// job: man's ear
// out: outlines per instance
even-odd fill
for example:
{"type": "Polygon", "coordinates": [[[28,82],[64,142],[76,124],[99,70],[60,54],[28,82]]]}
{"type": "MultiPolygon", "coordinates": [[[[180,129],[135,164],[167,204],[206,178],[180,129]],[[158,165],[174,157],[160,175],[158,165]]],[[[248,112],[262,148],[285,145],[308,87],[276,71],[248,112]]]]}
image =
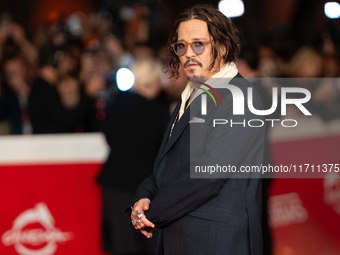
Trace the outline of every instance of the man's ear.
{"type": "Polygon", "coordinates": [[[220,52],[221,56],[226,56],[224,55],[228,54],[228,50],[226,46],[224,45],[223,44],[220,48],[220,52]]]}
{"type": "Polygon", "coordinates": [[[221,45],[219,48],[218,53],[218,59],[220,63],[224,63],[224,58],[225,60],[224,55],[225,57],[228,53],[228,50],[226,46],[225,45],[221,45]]]}

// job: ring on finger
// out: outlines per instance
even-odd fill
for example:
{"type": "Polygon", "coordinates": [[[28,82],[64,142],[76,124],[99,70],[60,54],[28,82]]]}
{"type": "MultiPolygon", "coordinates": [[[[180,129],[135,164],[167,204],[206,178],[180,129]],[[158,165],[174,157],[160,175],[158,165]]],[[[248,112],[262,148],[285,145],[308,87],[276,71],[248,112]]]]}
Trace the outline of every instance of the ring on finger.
{"type": "Polygon", "coordinates": [[[144,216],[144,213],[139,213],[137,214],[138,218],[142,218],[140,217],[144,216]]]}

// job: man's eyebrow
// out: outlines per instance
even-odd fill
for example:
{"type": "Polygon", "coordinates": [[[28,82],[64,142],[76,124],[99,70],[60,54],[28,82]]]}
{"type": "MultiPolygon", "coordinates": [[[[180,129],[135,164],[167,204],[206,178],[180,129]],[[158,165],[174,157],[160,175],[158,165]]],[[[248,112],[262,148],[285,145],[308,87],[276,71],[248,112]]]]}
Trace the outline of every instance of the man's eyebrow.
{"type": "MultiPolygon", "coordinates": [[[[191,42],[192,41],[206,41],[209,39],[205,38],[192,38],[191,42]]],[[[182,39],[180,40],[177,41],[179,42],[188,42],[186,40],[182,39]]]]}
{"type": "Polygon", "coordinates": [[[194,38],[191,40],[195,41],[199,40],[204,41],[209,40],[206,38],[194,38]]]}

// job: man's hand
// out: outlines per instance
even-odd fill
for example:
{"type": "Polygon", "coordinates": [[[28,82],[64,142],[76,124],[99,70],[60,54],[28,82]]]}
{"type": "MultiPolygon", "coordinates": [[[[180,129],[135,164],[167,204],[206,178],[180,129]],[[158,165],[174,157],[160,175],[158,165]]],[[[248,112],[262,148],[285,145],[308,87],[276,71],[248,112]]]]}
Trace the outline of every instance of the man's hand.
{"type": "Polygon", "coordinates": [[[147,238],[151,238],[152,236],[153,228],[155,228],[155,226],[152,222],[148,220],[144,214],[145,211],[149,210],[149,206],[151,201],[147,198],[143,198],[136,202],[133,207],[131,215],[131,221],[135,228],[140,230],[142,234],[144,234],[147,238]]]}

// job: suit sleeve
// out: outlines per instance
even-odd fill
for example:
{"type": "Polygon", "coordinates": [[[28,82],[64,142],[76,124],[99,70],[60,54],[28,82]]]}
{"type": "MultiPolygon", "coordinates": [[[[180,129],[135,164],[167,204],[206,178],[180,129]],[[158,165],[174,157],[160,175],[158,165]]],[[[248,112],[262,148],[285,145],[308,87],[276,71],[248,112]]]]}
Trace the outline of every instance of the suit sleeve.
{"type": "MultiPolygon", "coordinates": [[[[152,200],[149,211],[146,212],[146,217],[150,220],[158,227],[165,227],[171,223],[203,205],[218,195],[221,189],[228,181],[231,176],[218,176],[222,178],[190,178],[190,168],[197,166],[224,165],[236,166],[238,170],[241,165],[250,165],[261,164],[263,155],[264,135],[265,127],[252,128],[246,125],[239,124],[233,128],[223,125],[213,128],[211,124],[212,119],[233,119],[234,123],[241,123],[255,117],[249,111],[243,116],[237,116],[232,114],[232,99],[230,93],[223,102],[227,102],[226,107],[220,108],[206,121],[209,126],[207,129],[204,128],[195,135],[195,144],[188,143],[190,154],[190,162],[186,165],[181,162],[170,161],[174,167],[170,170],[176,172],[176,178],[169,178],[169,182],[160,185],[156,194],[152,200]]],[[[192,136],[197,126],[191,125],[191,134],[188,132],[181,135],[192,136]]],[[[257,107],[261,107],[261,101],[256,101],[257,107]]],[[[173,148],[175,151],[181,148],[173,148]]],[[[177,155],[184,153],[179,151],[177,155]]],[[[167,175],[166,171],[162,174],[167,175]]]]}
{"type": "Polygon", "coordinates": [[[126,210],[125,213],[129,215],[131,214],[131,206],[139,200],[143,198],[148,198],[152,201],[156,194],[156,186],[153,174],[151,174],[151,175],[143,180],[143,181],[137,188],[136,194],[134,196],[131,200],[129,206],[126,210]]]}

